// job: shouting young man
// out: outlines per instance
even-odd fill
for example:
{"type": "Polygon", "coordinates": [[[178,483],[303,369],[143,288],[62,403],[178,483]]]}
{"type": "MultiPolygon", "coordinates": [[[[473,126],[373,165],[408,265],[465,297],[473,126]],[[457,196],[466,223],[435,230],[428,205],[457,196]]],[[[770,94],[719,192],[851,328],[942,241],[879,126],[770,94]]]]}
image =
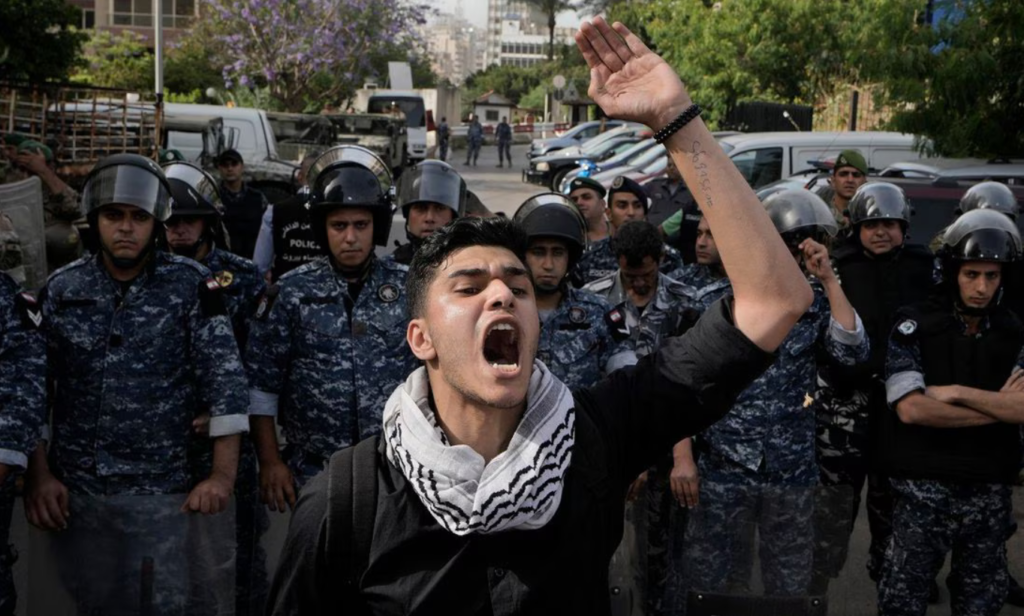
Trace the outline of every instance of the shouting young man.
{"type": "Polygon", "coordinates": [[[407,285],[409,347],[425,365],[412,373],[385,404],[380,448],[373,439],[335,456],[330,471],[308,483],[297,506],[272,592],[273,614],[373,613],[608,614],[607,566],[621,534],[625,493],[630,481],[681,438],[701,430],[723,416],[736,396],[771,362],[771,355],[813,300],[810,288],[757,199],[702,122],[683,85],[670,67],[624,27],[598,19],[583,25],[576,39],[591,70],[590,96],[613,117],[643,122],[655,129],[701,201],[733,282],[735,300],[718,302],[685,337],[670,339],[655,353],[574,395],[536,357],[540,325],[535,295],[525,261],[526,235],[512,220],[461,219],[427,237],[413,261],[407,285]]]}

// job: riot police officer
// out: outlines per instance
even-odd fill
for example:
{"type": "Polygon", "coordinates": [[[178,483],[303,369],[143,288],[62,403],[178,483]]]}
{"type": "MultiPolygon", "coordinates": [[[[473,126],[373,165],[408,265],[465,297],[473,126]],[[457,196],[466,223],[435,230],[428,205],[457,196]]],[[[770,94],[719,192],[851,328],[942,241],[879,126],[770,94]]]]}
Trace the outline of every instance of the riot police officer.
{"type": "Polygon", "coordinates": [[[925,613],[929,587],[952,547],[950,586],[953,613],[998,614],[1007,591],[1006,521],[1011,512],[1011,489],[1021,457],[1019,424],[1024,423],[1024,385],[1020,369],[1024,363],[1024,325],[1002,301],[1009,271],[1019,262],[1022,250],[1019,232],[1008,216],[982,209],[964,214],[947,229],[939,255],[942,263],[942,293],[930,300],[900,309],[891,335],[886,363],[886,394],[893,411],[884,416],[880,451],[894,491],[893,533],[879,586],[879,614],[925,613]]]}
{"type": "Polygon", "coordinates": [[[451,221],[466,214],[467,192],[465,180],[448,164],[437,160],[425,160],[403,173],[398,185],[398,198],[406,223],[407,244],[400,244],[388,258],[403,265],[409,265],[418,247],[424,238],[451,221]]]}
{"type": "Polygon", "coordinates": [[[839,575],[846,560],[846,554],[864,483],[868,482],[867,509],[871,535],[868,569],[870,577],[877,581],[891,529],[891,497],[888,479],[877,473],[869,473],[870,419],[887,411],[882,394],[882,380],[886,350],[896,311],[902,306],[927,299],[934,286],[934,256],[926,247],[905,242],[911,221],[911,207],[902,189],[892,184],[877,182],[862,185],[850,200],[847,209],[850,233],[833,251],[833,261],[844,292],[863,321],[871,344],[871,355],[868,362],[851,367],[834,364],[824,366],[819,375],[820,387],[815,397],[816,443],[821,485],[825,488],[816,518],[820,537],[815,556],[815,585],[817,591],[824,592],[828,579],[839,575]]]}
{"type": "MultiPolygon", "coordinates": [[[[645,220],[650,206],[650,201],[644,188],[628,177],[620,176],[614,180],[608,193],[606,211],[611,230],[610,235],[591,244],[578,265],[583,285],[614,274],[618,268],[618,260],[614,247],[616,236],[620,228],[629,221],[645,220]]],[[[683,265],[682,257],[677,249],[662,243],[662,255],[657,261],[659,270],[663,273],[669,273],[678,269],[683,265]]]]}
{"type": "Polygon", "coordinates": [[[172,204],[171,215],[164,224],[168,249],[173,253],[199,262],[210,270],[221,287],[239,346],[244,352],[249,324],[266,283],[254,263],[227,250],[228,239],[223,224],[223,207],[216,181],[202,169],[186,162],[174,162],[163,166],[171,190],[172,204]]]}
{"type": "Polygon", "coordinates": [[[596,382],[605,374],[625,365],[635,363],[636,357],[628,347],[613,339],[604,316],[611,310],[606,300],[589,292],[571,288],[568,279],[586,247],[586,222],[573,203],[563,196],[555,193],[543,193],[526,200],[516,211],[514,218],[524,229],[529,239],[525,263],[531,271],[538,307],[542,320],[538,356],[560,380],[572,389],[588,387],[596,382]]]}
{"type": "Polygon", "coordinates": [[[13,279],[4,273],[0,273],[0,408],[4,409],[0,421],[0,615],[9,616],[15,615],[16,599],[12,568],[17,556],[9,542],[9,532],[15,498],[16,471],[26,467],[45,419],[46,350],[44,341],[38,330],[42,316],[35,301],[31,296],[21,292],[13,279]]]}
{"type": "MultiPolygon", "coordinates": [[[[809,409],[818,365],[825,361],[851,366],[868,360],[869,344],[862,321],[844,294],[832,267],[824,244],[839,229],[827,203],[805,189],[788,189],[770,196],[764,203],[778,232],[811,279],[815,301],[787,336],[772,366],[739,396],[727,416],[699,435],[695,445],[701,453],[697,462],[701,519],[687,528],[686,541],[692,560],[701,562],[689,580],[695,590],[721,591],[730,580],[750,581],[750,554],[740,547],[750,538],[745,533],[756,526],[759,530],[761,567],[766,594],[796,596],[808,593],[812,562],[814,490],[819,478],[814,446],[814,418],[809,409]]],[[[692,454],[680,444],[674,449],[675,465],[693,466],[692,454]]]]}
{"type": "Polygon", "coordinates": [[[382,410],[389,396],[418,364],[407,345],[404,283],[408,268],[397,262],[375,258],[373,247],[387,244],[392,218],[392,178],[386,165],[369,150],[356,146],[337,146],[323,153],[311,167],[311,225],[323,256],[286,274],[265,295],[255,319],[247,354],[254,439],[260,463],[261,498],[273,510],[282,510],[295,502],[295,490],[320,471],[333,452],[380,432],[382,410]],[[275,432],[275,417],[289,442],[282,461],[275,432]]]}
{"type": "MultiPolygon", "coordinates": [[[[173,253],[195,260],[209,269],[220,286],[238,346],[244,352],[251,320],[259,299],[265,288],[265,283],[254,263],[225,249],[229,241],[222,222],[223,208],[216,181],[202,169],[185,162],[173,162],[162,166],[170,187],[172,203],[170,216],[164,223],[167,248],[173,253]]],[[[269,526],[265,511],[259,506],[255,456],[250,439],[244,439],[241,444],[235,489],[236,505],[235,516],[237,547],[236,564],[238,587],[236,613],[248,614],[253,593],[261,597],[267,592],[264,556],[259,546],[257,524],[265,529],[269,526]]],[[[212,462],[212,451],[205,433],[208,417],[204,412],[195,422],[198,438],[193,439],[190,449],[190,464],[194,478],[208,475],[212,462]]]]}
{"type": "Polygon", "coordinates": [[[144,556],[154,559],[156,604],[165,610],[187,609],[182,585],[188,576],[173,567],[184,551],[187,521],[178,509],[213,514],[226,508],[235,479],[240,434],[247,430],[245,376],[219,285],[206,268],[192,260],[155,250],[158,224],[168,219],[170,187],[161,169],[153,161],[137,155],[119,153],[98,163],[86,179],[81,203],[99,252],[77,260],[52,275],[43,291],[44,327],[49,346],[49,373],[55,385],[51,400],[53,428],[48,452],[41,442],[30,461],[25,499],[28,521],[46,530],[67,530],[54,536],[66,582],[72,585],[81,612],[122,607],[136,587],[108,583],[137,570],[144,556]],[[202,412],[210,412],[208,434],[214,441],[210,476],[191,489],[183,507],[179,497],[190,485],[188,450],[191,421],[202,412]],[[138,501],[108,498],[127,495],[150,495],[140,502],[160,504],[155,510],[135,507],[138,501]]]}

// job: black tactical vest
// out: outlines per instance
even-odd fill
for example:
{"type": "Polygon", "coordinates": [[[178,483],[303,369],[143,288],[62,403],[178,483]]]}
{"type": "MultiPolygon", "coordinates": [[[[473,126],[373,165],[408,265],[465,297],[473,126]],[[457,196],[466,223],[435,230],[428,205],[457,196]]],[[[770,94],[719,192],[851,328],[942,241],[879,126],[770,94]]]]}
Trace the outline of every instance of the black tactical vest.
{"type": "Polygon", "coordinates": [[[272,232],[274,252],[274,260],[272,270],[272,277],[275,281],[289,271],[315,259],[323,254],[319,245],[312,234],[304,196],[295,196],[273,206],[272,232]]]}
{"type": "MultiPolygon", "coordinates": [[[[898,477],[977,483],[1013,483],[1021,458],[1020,426],[1002,423],[972,428],[934,428],[903,424],[894,409],[884,415],[880,434],[884,468],[891,476],[898,477]]],[[[956,384],[997,392],[1003,385],[1016,364],[1024,339],[1024,326],[1010,311],[999,308],[990,317],[991,327],[975,336],[963,335],[952,311],[944,304],[933,301],[902,309],[897,317],[900,323],[908,319],[917,322],[916,331],[906,337],[919,345],[926,384],[934,386],[956,384]]]]}
{"type": "Polygon", "coordinates": [[[883,373],[887,346],[896,311],[902,307],[928,300],[935,287],[933,279],[934,257],[925,246],[907,245],[881,257],[867,256],[856,237],[835,250],[835,266],[845,294],[863,322],[870,341],[871,353],[868,363],[851,368],[837,368],[833,370],[835,377],[833,385],[841,389],[847,387],[862,388],[865,380],[883,373]]]}

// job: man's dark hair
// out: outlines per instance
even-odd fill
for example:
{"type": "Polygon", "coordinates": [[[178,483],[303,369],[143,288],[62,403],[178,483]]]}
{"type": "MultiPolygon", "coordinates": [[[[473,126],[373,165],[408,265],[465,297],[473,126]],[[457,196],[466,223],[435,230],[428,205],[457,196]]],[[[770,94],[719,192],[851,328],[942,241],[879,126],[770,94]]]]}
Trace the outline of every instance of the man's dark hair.
{"type": "Polygon", "coordinates": [[[461,249],[474,246],[493,246],[507,249],[525,264],[525,256],[528,243],[526,234],[518,224],[506,218],[498,217],[489,218],[463,217],[455,220],[425,238],[412,259],[406,281],[407,307],[410,318],[417,318],[422,315],[427,291],[439,268],[450,255],[461,249]]]}
{"type": "Polygon", "coordinates": [[[660,261],[663,250],[663,244],[661,236],[656,227],[649,222],[637,220],[628,222],[621,226],[616,234],[613,242],[616,259],[624,256],[629,267],[640,267],[645,257],[650,257],[656,262],[660,261]]]}

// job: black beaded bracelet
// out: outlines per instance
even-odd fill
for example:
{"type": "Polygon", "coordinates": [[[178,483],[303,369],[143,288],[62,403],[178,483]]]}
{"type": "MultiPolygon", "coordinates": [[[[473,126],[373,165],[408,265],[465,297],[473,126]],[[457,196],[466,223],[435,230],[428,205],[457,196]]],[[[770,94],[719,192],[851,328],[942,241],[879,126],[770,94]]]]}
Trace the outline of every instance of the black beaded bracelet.
{"type": "Polygon", "coordinates": [[[692,104],[687,108],[678,116],[654,135],[654,140],[660,144],[667,140],[669,137],[680,130],[690,122],[701,114],[702,108],[696,104],[692,104]]]}

